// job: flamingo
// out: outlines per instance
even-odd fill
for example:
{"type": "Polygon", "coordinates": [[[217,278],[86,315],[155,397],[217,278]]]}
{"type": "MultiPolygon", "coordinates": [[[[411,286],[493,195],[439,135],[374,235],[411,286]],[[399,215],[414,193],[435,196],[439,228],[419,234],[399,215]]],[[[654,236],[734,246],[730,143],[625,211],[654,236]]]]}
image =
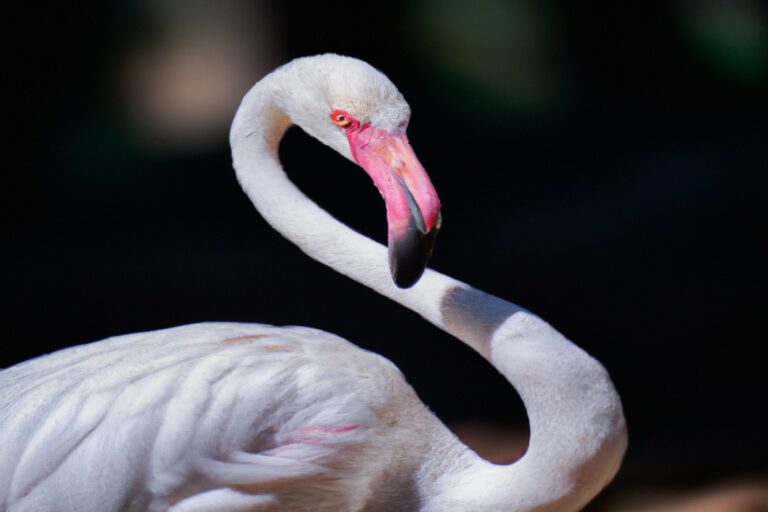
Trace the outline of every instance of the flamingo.
{"type": "Polygon", "coordinates": [[[264,77],[245,95],[231,128],[230,139],[236,176],[255,206],[271,225],[310,256],[412,310],[476,350],[507,379],[522,397],[529,419],[531,436],[526,454],[510,465],[495,465],[477,456],[425,407],[393,363],[332,334],[311,328],[238,323],[203,323],[117,337],[66,349],[0,371],[0,509],[10,511],[168,511],[179,512],[290,510],[333,511],[572,511],[583,507],[615,476],[626,449],[626,429],[620,399],[604,367],[540,318],[522,308],[425,267],[440,223],[440,202],[430,180],[410,146],[405,131],[411,111],[399,91],[385,75],[360,59],[327,54],[293,60],[264,77]],[[387,204],[388,249],[343,225],[300,192],[285,175],[278,158],[278,143],[292,123],[359,165],[371,176],[387,204]]]}

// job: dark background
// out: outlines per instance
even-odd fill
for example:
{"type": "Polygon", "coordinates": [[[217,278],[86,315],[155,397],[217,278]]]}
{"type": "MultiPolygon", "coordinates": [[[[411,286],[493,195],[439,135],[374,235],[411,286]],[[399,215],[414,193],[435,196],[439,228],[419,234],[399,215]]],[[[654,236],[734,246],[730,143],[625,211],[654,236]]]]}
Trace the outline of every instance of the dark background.
{"type": "MultiPolygon", "coordinates": [[[[432,262],[436,269],[534,310],[604,363],[622,394],[631,442],[616,488],[642,483],[694,486],[764,474],[768,451],[765,440],[764,269],[768,63],[768,20],[756,1],[621,3],[609,6],[529,1],[339,3],[148,1],[72,5],[61,3],[7,15],[20,30],[6,65],[9,111],[2,223],[2,367],[64,347],[113,335],[206,320],[224,320],[313,325],[339,334],[396,362],[427,404],[448,424],[472,420],[525,428],[525,413],[515,393],[479,356],[408,311],[308,259],[268,227],[239,189],[230,164],[226,126],[248,86],[275,66],[299,56],[331,51],[363,58],[386,73],[403,93],[414,111],[408,136],[441,195],[445,223],[432,262]]],[[[286,170],[310,196],[352,226],[382,241],[386,230],[383,204],[364,172],[294,128],[280,148],[286,170]]]]}

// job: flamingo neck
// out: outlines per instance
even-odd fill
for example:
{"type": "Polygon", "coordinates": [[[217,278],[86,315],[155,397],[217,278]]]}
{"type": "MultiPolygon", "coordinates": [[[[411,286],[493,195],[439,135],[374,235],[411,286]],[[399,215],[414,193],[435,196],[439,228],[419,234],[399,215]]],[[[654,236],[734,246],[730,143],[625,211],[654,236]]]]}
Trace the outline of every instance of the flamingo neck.
{"type": "Polygon", "coordinates": [[[437,471],[445,476],[436,480],[436,498],[427,510],[530,511],[578,511],[609,483],[618,470],[626,448],[626,428],[620,399],[607,373],[599,362],[568,340],[543,320],[517,306],[475,289],[465,288],[451,291],[445,302],[444,315],[452,332],[460,337],[473,337],[488,350],[488,359],[509,381],[520,395],[528,414],[530,433],[528,449],[522,458],[511,465],[503,466],[488,463],[466,449],[456,457],[455,470],[437,471]]]}
{"type": "Polygon", "coordinates": [[[239,182],[257,209],[271,226],[296,245],[310,257],[363,284],[418,313],[430,322],[442,327],[441,299],[449,289],[462,283],[428,269],[418,283],[410,289],[400,289],[394,285],[389,271],[387,251],[384,246],[352,230],[334,218],[300,191],[285,174],[279,161],[278,146],[285,131],[293,122],[283,108],[276,104],[274,91],[280,88],[284,79],[280,68],[264,78],[247,93],[235,117],[230,136],[234,166],[239,182]]]}
{"type": "Polygon", "coordinates": [[[260,81],[247,93],[235,117],[230,136],[234,166],[241,185],[257,209],[273,227],[311,257],[408,308],[472,347],[493,364],[520,393],[530,420],[531,436],[527,453],[520,461],[507,467],[490,464],[450,437],[457,455],[449,466],[440,461],[441,453],[424,463],[422,481],[426,510],[528,510],[554,502],[573,511],[588,501],[613,477],[622,458],[625,444],[623,416],[618,396],[601,365],[537,317],[519,307],[428,268],[418,283],[408,290],[395,287],[390,276],[385,247],[345,226],[304,195],[286,176],[278,159],[278,143],[295,118],[281,91],[302,86],[285,78],[280,68],[260,81]]]}

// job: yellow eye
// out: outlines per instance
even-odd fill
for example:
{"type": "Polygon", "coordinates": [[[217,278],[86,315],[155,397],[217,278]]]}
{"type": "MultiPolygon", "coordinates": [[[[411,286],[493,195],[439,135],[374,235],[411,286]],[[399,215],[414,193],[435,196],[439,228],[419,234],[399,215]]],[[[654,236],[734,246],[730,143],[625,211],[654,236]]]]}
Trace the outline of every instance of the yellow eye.
{"type": "Polygon", "coordinates": [[[336,125],[340,127],[345,127],[349,126],[352,122],[351,117],[344,111],[337,110],[331,113],[331,118],[332,122],[336,125]]]}

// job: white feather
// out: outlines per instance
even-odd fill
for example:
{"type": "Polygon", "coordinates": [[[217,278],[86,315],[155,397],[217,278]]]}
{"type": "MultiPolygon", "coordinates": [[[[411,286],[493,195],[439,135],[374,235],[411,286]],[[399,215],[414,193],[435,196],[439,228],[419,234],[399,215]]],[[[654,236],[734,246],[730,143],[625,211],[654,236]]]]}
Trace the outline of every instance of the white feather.
{"type": "Polygon", "coordinates": [[[362,61],[332,54],[295,60],[265,77],[246,95],[233,123],[231,140],[238,179],[259,211],[277,229],[309,255],[411,309],[476,349],[510,381],[525,402],[532,427],[527,455],[511,466],[489,465],[461,443],[423,406],[392,363],[330,334],[315,329],[248,324],[209,323],[117,337],[53,353],[0,371],[0,508],[9,512],[209,511],[280,510],[347,511],[511,511],[578,510],[606,485],[617,471],[627,443],[621,403],[603,367],[542,320],[518,307],[429,269],[411,290],[398,289],[390,279],[385,248],[339,223],[300,192],[286,177],[277,158],[277,146],[286,128],[293,123],[350,159],[348,140],[328,118],[333,109],[344,109],[363,122],[390,130],[405,130],[410,110],[395,86],[381,73],[362,61]]]}

